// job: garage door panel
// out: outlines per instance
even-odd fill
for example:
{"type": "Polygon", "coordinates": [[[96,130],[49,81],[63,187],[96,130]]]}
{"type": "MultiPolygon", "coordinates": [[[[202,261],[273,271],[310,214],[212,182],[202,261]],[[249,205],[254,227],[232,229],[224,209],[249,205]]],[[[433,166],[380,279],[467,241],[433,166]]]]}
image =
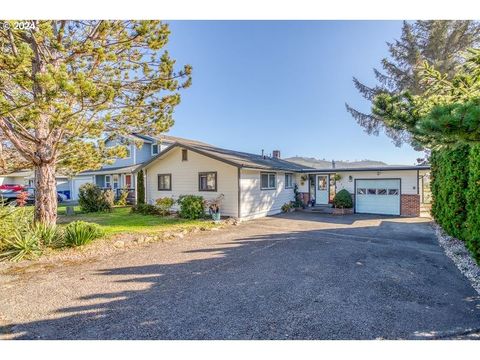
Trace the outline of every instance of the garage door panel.
{"type": "Polygon", "coordinates": [[[357,180],[355,187],[355,209],[357,213],[367,213],[393,215],[400,215],[400,179],[369,179],[367,180],[357,180]]]}

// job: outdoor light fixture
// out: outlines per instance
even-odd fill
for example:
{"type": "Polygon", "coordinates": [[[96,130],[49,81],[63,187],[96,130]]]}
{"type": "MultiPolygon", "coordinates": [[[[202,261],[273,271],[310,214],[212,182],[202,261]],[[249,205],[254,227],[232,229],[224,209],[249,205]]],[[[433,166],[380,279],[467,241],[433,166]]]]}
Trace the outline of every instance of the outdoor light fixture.
{"type": "Polygon", "coordinates": [[[351,182],[353,181],[353,177],[350,175],[348,179],[350,183],[351,182]]]}

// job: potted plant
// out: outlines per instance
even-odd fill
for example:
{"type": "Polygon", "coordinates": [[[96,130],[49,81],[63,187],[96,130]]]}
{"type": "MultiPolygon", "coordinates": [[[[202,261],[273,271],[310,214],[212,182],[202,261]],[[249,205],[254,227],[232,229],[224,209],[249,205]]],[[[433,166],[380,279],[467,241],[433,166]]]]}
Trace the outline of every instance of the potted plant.
{"type": "Polygon", "coordinates": [[[353,202],[351,194],[345,189],[340,190],[335,196],[333,200],[334,208],[333,214],[338,215],[353,214],[353,202]]]}
{"type": "Polygon", "coordinates": [[[220,194],[217,198],[211,200],[207,200],[205,201],[205,205],[207,208],[214,222],[219,222],[221,218],[220,207],[224,197],[224,194],[220,194]]]}

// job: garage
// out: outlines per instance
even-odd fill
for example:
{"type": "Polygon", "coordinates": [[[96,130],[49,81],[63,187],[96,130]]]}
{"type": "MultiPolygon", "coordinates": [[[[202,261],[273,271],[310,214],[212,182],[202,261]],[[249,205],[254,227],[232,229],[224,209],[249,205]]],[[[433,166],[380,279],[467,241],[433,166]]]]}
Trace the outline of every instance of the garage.
{"type": "Polygon", "coordinates": [[[90,177],[77,177],[73,179],[72,180],[72,200],[78,200],[78,198],[79,188],[83,185],[87,183],[91,183],[93,182],[92,177],[88,176],[90,177]]]}
{"type": "Polygon", "coordinates": [[[400,215],[400,203],[401,181],[400,179],[355,179],[355,212],[358,213],[380,214],[389,215],[400,215]]]}

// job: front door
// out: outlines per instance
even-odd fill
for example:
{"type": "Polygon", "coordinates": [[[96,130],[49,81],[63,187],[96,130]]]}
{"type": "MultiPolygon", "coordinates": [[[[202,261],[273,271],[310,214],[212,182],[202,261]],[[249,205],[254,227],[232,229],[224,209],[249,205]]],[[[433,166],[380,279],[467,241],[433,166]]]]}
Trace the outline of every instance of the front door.
{"type": "Polygon", "coordinates": [[[329,200],[329,175],[317,175],[316,182],[316,204],[320,205],[324,204],[328,204],[329,200]]]}

